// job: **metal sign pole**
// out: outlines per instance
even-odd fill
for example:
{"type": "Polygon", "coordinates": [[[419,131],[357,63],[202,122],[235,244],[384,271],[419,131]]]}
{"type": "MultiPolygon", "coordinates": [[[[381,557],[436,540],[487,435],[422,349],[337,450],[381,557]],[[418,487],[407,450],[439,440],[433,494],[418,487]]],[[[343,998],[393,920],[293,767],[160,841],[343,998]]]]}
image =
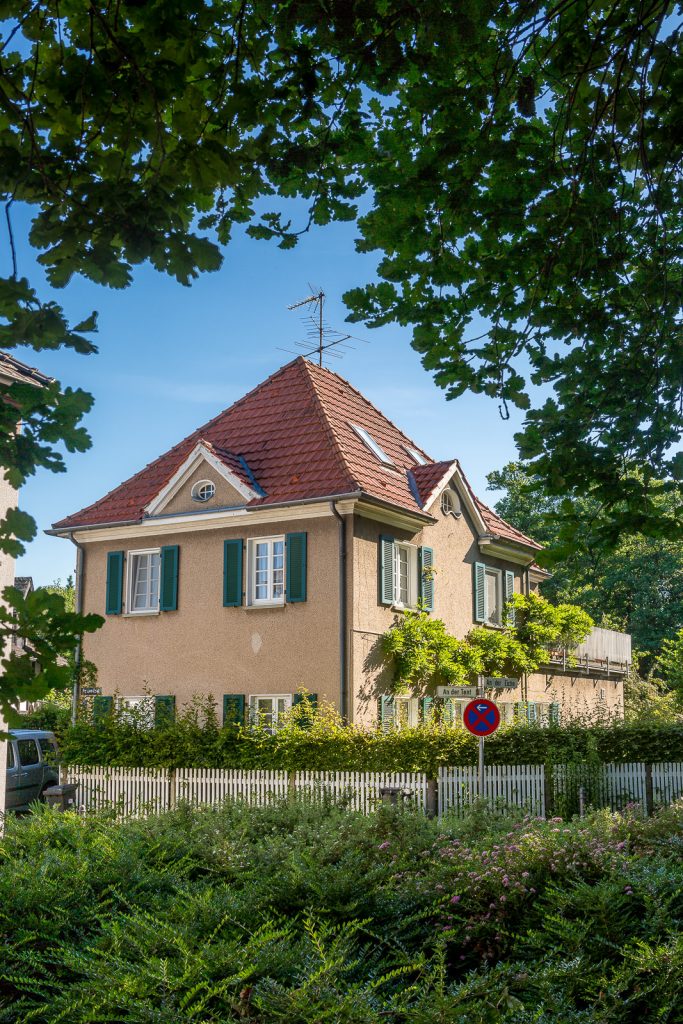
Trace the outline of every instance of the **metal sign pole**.
{"type": "MultiPolygon", "coordinates": [[[[484,745],[484,736],[479,736],[478,764],[478,790],[479,800],[483,802],[485,798],[485,768],[484,745]]],[[[479,675],[477,681],[477,689],[479,698],[484,696],[484,685],[483,676],[479,675]]]]}

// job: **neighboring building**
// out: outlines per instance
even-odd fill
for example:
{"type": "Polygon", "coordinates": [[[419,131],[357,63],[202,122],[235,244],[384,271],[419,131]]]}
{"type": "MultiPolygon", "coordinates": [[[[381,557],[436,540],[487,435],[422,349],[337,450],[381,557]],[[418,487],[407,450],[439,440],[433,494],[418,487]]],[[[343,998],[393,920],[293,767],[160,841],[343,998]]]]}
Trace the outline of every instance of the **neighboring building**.
{"type": "MultiPolygon", "coordinates": [[[[435,462],[342,378],[299,357],[101,500],[55,524],[52,533],[71,538],[82,547],[81,578],[83,611],[106,614],[105,627],[85,639],[84,656],[97,664],[103,695],[118,693],[134,702],[146,689],[184,704],[194,693],[212,694],[227,714],[240,714],[249,707],[275,721],[301,686],[336,705],[352,722],[416,722],[429,705],[427,694],[391,699],[389,672],[378,652],[380,635],[392,624],[397,610],[423,601],[454,635],[463,636],[476,622],[498,628],[506,595],[536,588],[545,573],[534,564],[540,545],[505,522],[475,496],[456,460],[435,462]]],[[[566,667],[559,652],[554,663],[498,697],[507,718],[516,706],[530,717],[553,714],[561,704],[564,714],[622,710],[624,672],[630,656],[629,637],[596,630],[578,668],[566,667]]],[[[446,709],[457,719],[461,705],[450,701],[446,709]]]]}
{"type": "MultiPolygon", "coordinates": [[[[8,388],[14,384],[21,383],[27,383],[40,387],[44,386],[50,382],[50,378],[6,353],[0,351],[0,399],[5,395],[8,388]]],[[[9,509],[18,507],[18,492],[5,478],[4,469],[0,468],[0,519],[4,519],[9,509]]],[[[0,551],[0,595],[4,588],[13,584],[15,577],[14,567],[15,563],[14,558],[0,551]]],[[[16,429],[20,429],[19,422],[16,429]]]]}

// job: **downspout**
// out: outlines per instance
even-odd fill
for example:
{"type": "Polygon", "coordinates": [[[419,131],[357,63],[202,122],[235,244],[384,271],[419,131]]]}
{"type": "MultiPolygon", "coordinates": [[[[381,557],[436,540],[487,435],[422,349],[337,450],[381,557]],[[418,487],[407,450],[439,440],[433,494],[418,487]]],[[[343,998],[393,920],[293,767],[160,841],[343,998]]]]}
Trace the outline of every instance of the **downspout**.
{"type": "Polygon", "coordinates": [[[330,507],[332,513],[338,521],[339,527],[338,537],[339,541],[339,651],[340,673],[340,687],[339,708],[342,719],[346,722],[348,714],[346,637],[347,633],[347,597],[346,574],[347,553],[346,536],[346,522],[337,509],[335,502],[331,500],[330,507]]]}
{"type": "MultiPolygon", "coordinates": [[[[83,597],[83,574],[85,555],[84,548],[74,538],[71,532],[68,537],[76,547],[75,594],[75,613],[82,615],[83,597]]],[[[82,655],[82,637],[79,637],[74,653],[74,671],[72,701],[71,718],[72,727],[76,725],[78,707],[80,699],[80,682],[82,655]]]]}

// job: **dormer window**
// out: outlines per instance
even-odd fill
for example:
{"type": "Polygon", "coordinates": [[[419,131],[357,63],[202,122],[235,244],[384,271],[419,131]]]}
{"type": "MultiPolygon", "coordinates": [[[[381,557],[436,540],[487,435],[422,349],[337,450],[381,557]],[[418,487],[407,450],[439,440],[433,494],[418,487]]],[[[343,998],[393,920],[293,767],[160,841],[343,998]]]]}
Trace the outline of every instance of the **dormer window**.
{"type": "Polygon", "coordinates": [[[414,448],[409,446],[404,446],[405,450],[412,459],[419,465],[427,465],[427,459],[418,451],[414,448]]]}
{"type": "Polygon", "coordinates": [[[204,503],[210,500],[215,494],[215,484],[211,481],[205,479],[194,484],[191,491],[191,495],[194,501],[201,503],[204,503]]]}
{"type": "Polygon", "coordinates": [[[351,423],[350,425],[369,450],[378,458],[380,462],[387,466],[394,467],[394,462],[383,450],[374,438],[361,426],[351,423]]]}

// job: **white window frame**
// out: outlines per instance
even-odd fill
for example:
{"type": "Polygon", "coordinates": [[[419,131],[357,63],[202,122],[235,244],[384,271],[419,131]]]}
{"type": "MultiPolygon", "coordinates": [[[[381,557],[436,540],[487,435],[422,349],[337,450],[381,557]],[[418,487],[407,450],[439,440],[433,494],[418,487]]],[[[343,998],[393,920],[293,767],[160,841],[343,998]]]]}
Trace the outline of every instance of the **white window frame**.
{"type": "Polygon", "coordinates": [[[284,535],[277,535],[273,536],[249,538],[247,546],[248,578],[248,605],[254,607],[277,607],[285,604],[286,596],[286,539],[284,535]],[[256,598],[256,544],[268,544],[267,584],[268,594],[265,598],[256,598]],[[274,585],[273,551],[275,542],[282,542],[282,595],[273,597],[274,585]]]}
{"type": "Polygon", "coordinates": [[[420,709],[419,698],[402,695],[394,696],[394,720],[395,728],[399,729],[403,727],[409,728],[417,726],[420,721],[420,709]],[[407,710],[406,721],[401,721],[399,709],[399,705],[407,705],[407,710]]]}
{"type": "Polygon", "coordinates": [[[395,540],[394,544],[393,555],[394,560],[393,569],[394,584],[393,607],[413,609],[417,606],[418,577],[417,554],[417,546],[395,540]],[[408,574],[407,583],[408,587],[407,600],[403,602],[400,597],[400,575],[399,571],[401,550],[408,553],[408,563],[407,568],[408,574]]]}
{"type": "Polygon", "coordinates": [[[214,482],[208,479],[202,479],[194,484],[191,489],[191,496],[194,501],[202,504],[208,502],[215,496],[216,488],[214,482]],[[212,488],[211,493],[205,497],[201,497],[199,494],[200,490],[205,487],[209,487],[212,488]]]}
{"type": "Polygon", "coordinates": [[[154,696],[148,694],[144,695],[121,696],[117,698],[117,703],[119,711],[119,717],[122,722],[128,722],[138,725],[144,729],[150,729],[154,728],[155,722],[155,705],[154,696]],[[144,715],[127,715],[128,710],[134,710],[140,708],[146,712],[146,722],[144,715]]]}
{"type": "Polygon", "coordinates": [[[384,451],[379,444],[370,434],[366,429],[354,423],[349,423],[351,427],[372,454],[384,465],[395,469],[395,462],[384,451]]]}
{"type": "Polygon", "coordinates": [[[503,607],[504,603],[503,586],[503,570],[485,565],[485,572],[484,600],[485,608],[485,624],[493,626],[503,626],[503,607]],[[498,621],[492,620],[489,611],[488,591],[487,578],[491,576],[495,577],[498,601],[498,605],[500,610],[500,617],[498,621]]]}
{"type": "MultiPolygon", "coordinates": [[[[293,705],[293,697],[291,693],[287,694],[261,694],[250,694],[248,698],[248,704],[249,720],[251,724],[255,726],[259,724],[257,720],[256,702],[260,700],[269,700],[273,703],[282,700],[286,703],[282,713],[284,716],[290,711],[293,705]]],[[[280,712],[275,704],[271,704],[271,726],[264,727],[273,734],[282,725],[278,720],[280,712]]]]}
{"type": "Polygon", "coordinates": [[[441,513],[445,516],[450,515],[456,518],[460,518],[462,514],[461,504],[459,495],[451,488],[447,488],[442,492],[440,504],[441,513]],[[449,508],[443,507],[447,501],[450,506],[449,508]]]}
{"type": "Polygon", "coordinates": [[[160,605],[161,579],[161,548],[155,548],[137,549],[128,551],[126,561],[126,615],[147,615],[159,613],[160,605]],[[135,581],[133,569],[135,556],[156,554],[159,558],[159,565],[158,584],[156,605],[143,608],[134,608],[134,595],[135,581]]]}

